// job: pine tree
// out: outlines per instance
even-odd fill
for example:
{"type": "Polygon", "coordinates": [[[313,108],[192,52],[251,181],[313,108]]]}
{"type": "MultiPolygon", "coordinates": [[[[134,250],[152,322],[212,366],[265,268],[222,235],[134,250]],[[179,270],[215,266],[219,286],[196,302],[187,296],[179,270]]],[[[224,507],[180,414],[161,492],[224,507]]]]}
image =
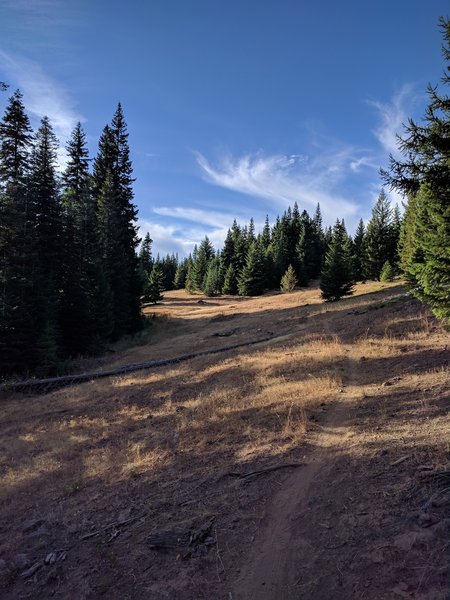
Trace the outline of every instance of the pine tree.
{"type": "Polygon", "coordinates": [[[213,297],[219,295],[221,292],[222,284],[221,286],[220,267],[220,258],[216,257],[209,262],[207,272],[205,278],[203,289],[206,296],[213,297]]]}
{"type": "Polygon", "coordinates": [[[316,256],[315,227],[307,212],[304,210],[301,216],[299,237],[296,245],[297,261],[297,267],[296,271],[298,282],[300,286],[306,286],[312,277],[316,275],[318,261],[320,265],[321,259],[316,256]]]}
{"type": "Polygon", "coordinates": [[[257,242],[253,242],[248,252],[246,263],[238,279],[238,289],[239,295],[246,296],[253,296],[263,294],[265,287],[265,261],[263,249],[261,247],[257,242]]]}
{"type": "MultiPolygon", "coordinates": [[[[450,112],[450,100],[447,94],[442,95],[438,94],[437,88],[430,85],[428,89],[429,102],[422,125],[410,119],[405,129],[405,136],[399,140],[399,146],[404,158],[399,161],[390,156],[390,172],[383,172],[384,179],[390,186],[408,197],[408,202],[402,234],[402,254],[401,261],[413,293],[430,305],[434,313],[445,321],[450,323],[450,204],[449,197],[450,175],[450,146],[449,142],[450,112]]],[[[443,56],[446,63],[442,83],[447,87],[450,83],[450,20],[442,17],[439,22],[443,35],[443,56]]]]}
{"type": "Polygon", "coordinates": [[[251,217],[247,232],[247,237],[248,243],[249,245],[256,240],[255,233],[255,228],[254,221],[253,217],[251,217]]]}
{"type": "Polygon", "coordinates": [[[62,282],[62,210],[56,166],[58,142],[48,118],[44,117],[36,134],[31,160],[30,192],[32,211],[34,219],[33,244],[34,263],[33,268],[33,283],[36,294],[37,322],[37,338],[38,353],[37,360],[39,364],[48,364],[52,362],[59,346],[59,316],[60,294],[62,282]],[[53,335],[55,339],[49,339],[53,335]]]}
{"type": "Polygon", "coordinates": [[[406,205],[399,240],[400,268],[408,284],[411,286],[417,285],[417,270],[422,268],[424,263],[424,255],[419,243],[418,239],[417,229],[419,224],[418,215],[418,205],[420,201],[420,193],[414,194],[410,192],[406,205]]]}
{"type": "Polygon", "coordinates": [[[266,215],[265,222],[262,232],[261,237],[261,243],[265,251],[268,249],[271,242],[271,233],[269,219],[268,215],[266,215]]]}
{"type": "Polygon", "coordinates": [[[390,262],[386,261],[383,266],[380,273],[380,281],[392,281],[395,275],[394,269],[390,262]]]}
{"type": "Polygon", "coordinates": [[[32,281],[32,237],[31,218],[27,185],[31,139],[31,127],[23,105],[21,92],[16,91],[10,99],[0,126],[0,373],[19,371],[25,365],[33,366],[35,338],[34,325],[34,309],[32,281]]]}
{"type": "Polygon", "coordinates": [[[379,279],[381,270],[386,260],[390,262],[394,262],[394,258],[393,254],[395,251],[392,240],[393,236],[393,215],[390,201],[382,190],[372,210],[372,215],[367,227],[366,235],[365,270],[366,277],[370,279],[379,279]]]}
{"type": "Polygon", "coordinates": [[[128,134],[122,108],[119,103],[110,126],[105,127],[99,142],[99,151],[94,163],[93,188],[98,208],[98,220],[99,236],[106,277],[112,294],[113,306],[113,337],[117,338],[126,333],[130,333],[141,326],[140,308],[141,279],[139,273],[136,250],[139,240],[135,223],[137,219],[137,209],[133,202],[133,190],[132,165],[129,155],[128,134]]]}
{"type": "Polygon", "coordinates": [[[364,278],[365,252],[365,239],[366,235],[364,223],[362,219],[360,219],[355,234],[353,241],[353,266],[354,276],[356,281],[362,281],[364,278]]]}
{"type": "Polygon", "coordinates": [[[192,260],[191,261],[188,265],[187,274],[186,272],[185,286],[186,292],[190,294],[194,294],[197,291],[195,286],[194,273],[194,264],[192,260]]]}
{"type": "Polygon", "coordinates": [[[186,286],[186,281],[189,265],[192,261],[192,257],[189,257],[184,259],[178,264],[175,275],[174,282],[174,289],[182,289],[186,286]]]}
{"type": "Polygon", "coordinates": [[[196,291],[203,291],[204,285],[209,263],[214,258],[214,249],[212,244],[206,235],[199,247],[193,264],[192,273],[192,282],[193,286],[196,291]]]}
{"type": "Polygon", "coordinates": [[[163,281],[164,289],[168,291],[174,289],[174,282],[177,270],[178,264],[178,259],[177,255],[173,254],[168,254],[161,259],[158,257],[156,263],[160,268],[163,274],[163,281]]]}
{"type": "Polygon", "coordinates": [[[323,264],[326,246],[324,236],[324,232],[322,226],[322,216],[320,206],[318,202],[312,222],[313,224],[313,259],[310,274],[311,278],[316,279],[320,274],[323,264]]]}
{"type": "Polygon", "coordinates": [[[289,266],[282,278],[280,284],[280,288],[283,293],[289,293],[293,292],[297,283],[295,272],[291,264],[289,266]]]}
{"type": "Polygon", "coordinates": [[[224,294],[234,295],[238,293],[238,286],[237,275],[233,264],[230,264],[226,272],[225,276],[222,290],[224,294]]]}
{"type": "Polygon", "coordinates": [[[351,294],[354,282],[352,267],[352,256],[350,250],[349,239],[343,223],[338,220],[333,228],[332,239],[327,253],[325,259],[324,267],[321,274],[320,287],[322,291],[322,297],[328,301],[336,301],[345,296],[351,294]]]}
{"type": "Polygon", "coordinates": [[[285,213],[281,219],[277,217],[275,224],[272,231],[272,242],[273,264],[273,274],[274,280],[272,283],[275,288],[278,284],[283,274],[291,261],[289,259],[290,255],[289,242],[289,234],[288,230],[289,224],[287,213],[285,213]]]}
{"type": "Polygon", "coordinates": [[[153,266],[152,251],[152,247],[153,241],[150,236],[150,232],[147,232],[142,242],[141,247],[139,253],[139,265],[141,272],[148,276],[151,272],[153,266]]]}
{"type": "Polygon", "coordinates": [[[144,290],[143,300],[146,302],[155,304],[163,300],[162,290],[164,292],[163,274],[162,270],[158,264],[155,264],[152,269],[145,287],[144,290]]]}
{"type": "Polygon", "coordinates": [[[66,355],[76,355],[94,351],[99,345],[99,340],[102,335],[98,328],[98,316],[93,310],[94,305],[101,304],[108,306],[109,298],[104,297],[93,300],[98,290],[99,272],[101,268],[97,240],[97,222],[94,203],[91,192],[89,168],[89,159],[85,135],[80,123],[78,122],[67,145],[68,162],[63,177],[63,233],[64,243],[61,249],[63,261],[62,282],[59,322],[61,333],[61,342],[66,355]]]}

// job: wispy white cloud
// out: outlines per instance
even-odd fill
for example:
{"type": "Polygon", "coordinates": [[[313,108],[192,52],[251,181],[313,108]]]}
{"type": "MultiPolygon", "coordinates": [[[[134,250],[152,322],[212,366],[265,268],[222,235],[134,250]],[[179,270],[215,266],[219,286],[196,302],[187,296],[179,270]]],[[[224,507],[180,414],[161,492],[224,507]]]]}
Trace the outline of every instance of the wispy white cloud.
{"type": "Polygon", "coordinates": [[[346,180],[352,164],[357,158],[354,148],[342,147],[327,153],[319,153],[316,157],[308,159],[304,156],[267,155],[262,152],[237,157],[227,156],[221,159],[215,166],[201,154],[196,152],[197,161],[206,179],[215,185],[255,197],[263,198],[273,202],[274,206],[283,209],[297,201],[300,207],[304,207],[308,210],[314,210],[318,202],[330,223],[339,217],[349,218],[355,215],[358,210],[358,204],[339,193],[339,184],[346,180]]]}
{"type": "Polygon", "coordinates": [[[362,157],[354,160],[350,162],[350,169],[355,173],[360,172],[362,167],[366,167],[378,170],[379,166],[373,158],[369,156],[362,156],[362,157]]]}
{"type": "Polygon", "coordinates": [[[20,88],[24,96],[24,102],[29,113],[33,117],[40,119],[44,116],[48,116],[54,128],[56,135],[64,143],[68,138],[76,123],[83,120],[82,116],[76,110],[74,102],[64,87],[48,75],[40,65],[28,59],[12,55],[0,50],[0,66],[8,75],[8,82],[11,86],[20,88]]]}
{"type": "Polygon", "coordinates": [[[59,168],[64,168],[67,159],[65,145],[78,121],[84,121],[83,117],[77,110],[74,102],[65,88],[59,83],[50,77],[39,64],[24,58],[11,55],[0,49],[0,67],[7,75],[6,79],[12,88],[18,87],[23,94],[25,107],[35,129],[38,127],[42,117],[48,116],[60,145],[58,153],[59,168]]]}
{"type": "MultiPolygon", "coordinates": [[[[193,208],[175,207],[156,207],[152,209],[154,213],[159,215],[173,218],[178,220],[182,220],[192,222],[216,229],[218,228],[227,230],[231,225],[234,218],[240,220],[240,215],[221,212],[197,209],[193,208]]],[[[247,219],[246,215],[241,218],[247,219]]]]}
{"type": "Polygon", "coordinates": [[[368,104],[376,109],[379,119],[379,123],[373,132],[385,152],[397,157],[399,153],[397,135],[403,134],[403,124],[407,121],[411,108],[415,101],[416,97],[414,93],[414,87],[410,84],[404,84],[396,94],[392,98],[390,102],[384,103],[378,100],[367,100],[368,104]]]}
{"type": "Polygon", "coordinates": [[[151,219],[141,219],[138,224],[140,229],[139,232],[140,237],[144,237],[148,231],[153,241],[153,253],[158,253],[162,256],[168,253],[178,253],[180,257],[186,256],[191,253],[195,245],[200,243],[207,234],[216,249],[221,248],[231,221],[226,226],[212,227],[205,231],[205,227],[184,225],[177,222],[173,224],[163,225],[151,219]]]}

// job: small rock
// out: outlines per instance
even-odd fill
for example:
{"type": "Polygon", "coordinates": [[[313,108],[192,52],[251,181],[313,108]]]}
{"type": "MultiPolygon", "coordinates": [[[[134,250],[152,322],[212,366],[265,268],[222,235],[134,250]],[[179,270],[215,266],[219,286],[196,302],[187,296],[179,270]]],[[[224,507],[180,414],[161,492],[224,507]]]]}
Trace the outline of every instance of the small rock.
{"type": "Polygon", "coordinates": [[[48,565],[54,564],[56,561],[56,553],[54,552],[50,552],[46,557],[44,561],[45,564],[48,565]]]}

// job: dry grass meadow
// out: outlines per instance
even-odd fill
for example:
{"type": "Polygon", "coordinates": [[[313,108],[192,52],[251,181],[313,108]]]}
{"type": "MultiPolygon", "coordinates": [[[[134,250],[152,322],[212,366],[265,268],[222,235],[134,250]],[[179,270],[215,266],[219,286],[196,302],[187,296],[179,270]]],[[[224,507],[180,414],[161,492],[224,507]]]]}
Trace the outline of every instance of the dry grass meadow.
{"type": "MultiPolygon", "coordinates": [[[[332,489],[324,489],[319,471],[308,492],[310,498],[358,497],[370,507],[358,512],[376,516],[352,528],[360,557],[332,598],[444,598],[447,553],[422,542],[403,549],[394,540],[415,530],[413,524],[404,530],[379,530],[382,519],[399,511],[401,523],[416,512],[434,491],[432,484],[422,484],[415,471],[424,466],[433,470],[448,468],[450,433],[448,414],[450,391],[448,335],[427,310],[407,295],[401,283],[359,285],[353,297],[331,305],[322,302],[317,288],[253,298],[224,297],[211,299],[174,292],[167,293],[162,304],[145,309],[153,320],[148,335],[136,346],[117,348],[105,358],[76,365],[100,369],[222,347],[272,336],[270,341],[151,370],[70,386],[45,395],[4,394],[0,401],[0,561],[0,598],[259,598],[243,575],[256,542],[263,548],[268,514],[276,509],[277,493],[286,485],[294,470],[284,469],[243,480],[237,476],[270,466],[296,462],[309,464],[327,431],[339,429],[339,441],[326,462],[334,461],[332,489]],[[149,536],[162,531],[196,531],[209,522],[208,534],[195,545],[162,549],[149,545],[149,536]],[[378,554],[356,535],[361,525],[361,534],[372,530],[378,554]],[[400,552],[426,564],[428,570],[409,569],[400,552]],[[374,585],[363,588],[358,573],[364,573],[367,582],[372,569],[374,585]],[[346,412],[337,421],[332,419],[343,406],[346,412]]],[[[324,580],[317,577],[320,567],[325,574],[331,559],[326,553],[308,552],[309,576],[293,591],[308,598],[326,598],[324,580]]],[[[445,502],[429,516],[441,524],[445,502]]],[[[324,500],[316,518],[330,522],[332,511],[324,515],[324,500]]],[[[300,597],[290,590],[266,598],[300,597]]],[[[318,536],[305,523],[301,536],[318,536]]],[[[336,535],[338,523],[331,532],[320,528],[320,534],[336,535]]]]}

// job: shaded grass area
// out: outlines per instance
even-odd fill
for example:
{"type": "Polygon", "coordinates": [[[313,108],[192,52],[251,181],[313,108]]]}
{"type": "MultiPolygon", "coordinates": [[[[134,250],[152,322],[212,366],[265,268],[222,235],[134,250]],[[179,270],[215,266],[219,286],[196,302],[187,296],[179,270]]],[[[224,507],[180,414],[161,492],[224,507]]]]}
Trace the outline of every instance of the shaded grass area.
{"type": "MultiPolygon", "coordinates": [[[[243,349],[219,356],[210,355],[153,372],[122,376],[59,390],[44,397],[24,396],[2,398],[0,423],[1,527],[0,558],[4,561],[5,599],[25,589],[34,597],[43,597],[49,590],[66,597],[96,597],[107,592],[113,597],[163,597],[162,585],[172,598],[208,598],[227,575],[214,551],[185,562],[149,549],[145,538],[158,528],[199,525],[211,516],[215,517],[217,542],[226,565],[244,549],[261,518],[262,508],[282,476],[274,474],[246,486],[227,474],[284,461],[301,460],[311,451],[312,435],[319,434],[331,405],[350,397],[363,406],[353,428],[365,433],[357,454],[341,457],[360,472],[373,470],[379,452],[389,446],[389,456],[414,449],[417,462],[445,462],[446,401],[450,392],[445,335],[433,318],[398,288],[389,288],[380,294],[401,296],[401,301],[387,303],[377,311],[376,322],[371,310],[355,314],[350,312],[380,303],[379,295],[361,296],[335,305],[273,306],[270,313],[256,310],[234,315],[245,335],[257,328],[292,337],[261,348],[243,349]],[[67,559],[53,570],[42,567],[33,588],[25,585],[16,557],[23,553],[31,564],[59,548],[67,549],[67,559]],[[108,542],[111,532],[83,542],[81,537],[119,519],[145,515],[108,542]],[[45,521],[41,534],[31,537],[26,524],[35,519],[45,521]],[[390,425],[385,432],[380,426],[380,414],[390,425]]],[[[148,349],[149,356],[195,348],[218,347],[224,341],[211,335],[229,324],[218,313],[192,319],[178,337],[161,341],[161,347],[148,349]]]]}

